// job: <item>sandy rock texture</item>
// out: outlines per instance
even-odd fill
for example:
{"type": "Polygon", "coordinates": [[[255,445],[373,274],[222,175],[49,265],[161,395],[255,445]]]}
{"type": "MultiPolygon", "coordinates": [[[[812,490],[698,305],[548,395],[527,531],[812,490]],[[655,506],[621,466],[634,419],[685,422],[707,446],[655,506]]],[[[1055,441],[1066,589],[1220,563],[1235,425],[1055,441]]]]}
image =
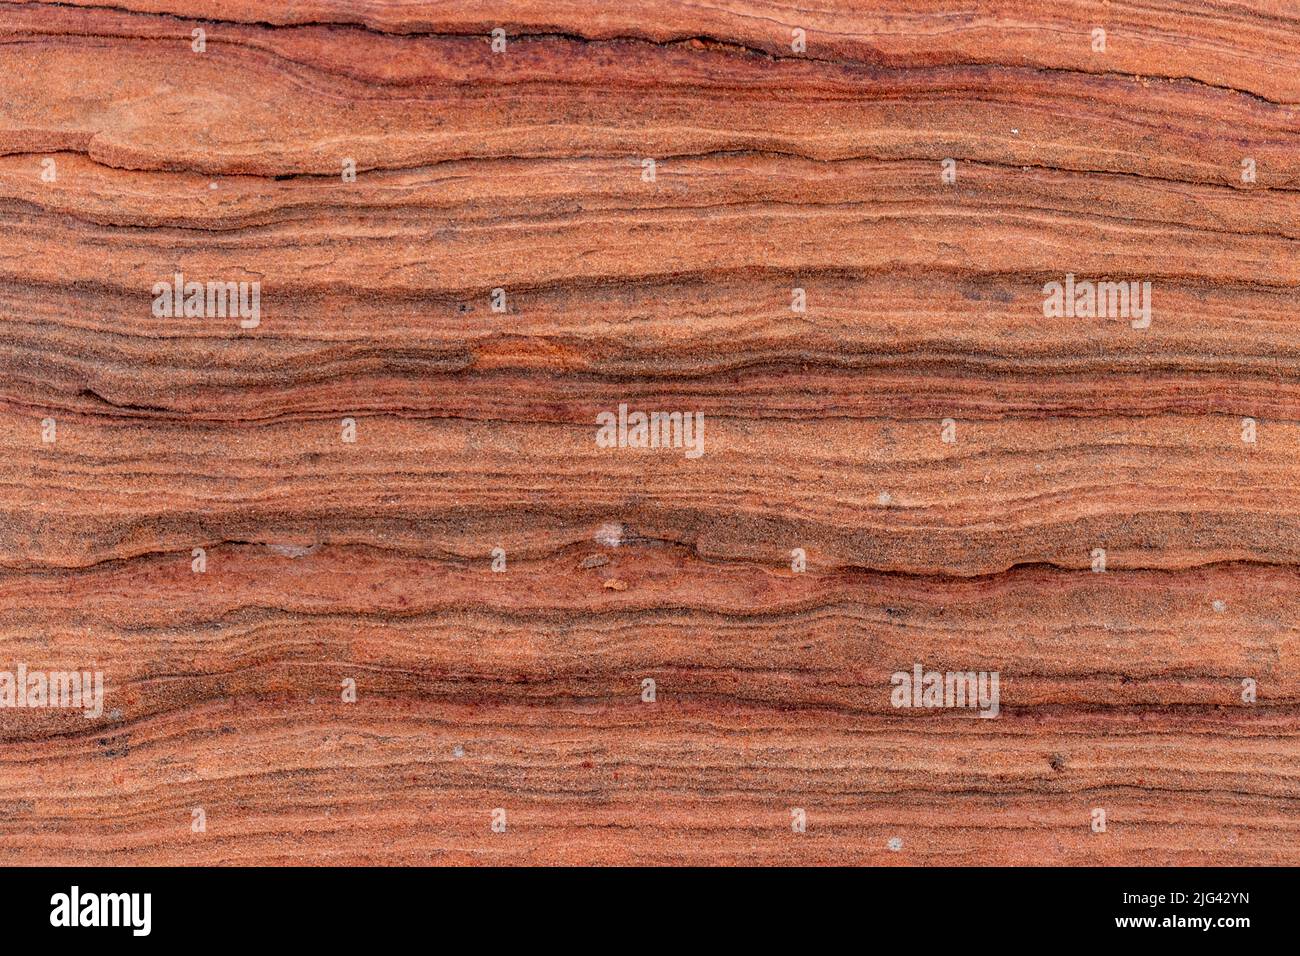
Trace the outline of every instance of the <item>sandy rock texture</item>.
{"type": "Polygon", "coordinates": [[[991,2],[824,0],[808,11],[771,1],[395,0],[0,0],[0,670],[102,671],[104,711],[0,706],[0,864],[1299,864],[1300,845],[1300,9],[1270,0],[991,2]],[[598,445],[596,416],[620,408],[703,414],[703,453],[598,445]],[[1000,711],[893,706],[891,676],[914,668],[1000,675],[1000,711]],[[1151,284],[1149,327],[1124,315],[1046,317],[1044,286],[1067,277],[1151,284]],[[157,314],[155,284],[184,281],[259,284],[258,316],[157,314]]]}

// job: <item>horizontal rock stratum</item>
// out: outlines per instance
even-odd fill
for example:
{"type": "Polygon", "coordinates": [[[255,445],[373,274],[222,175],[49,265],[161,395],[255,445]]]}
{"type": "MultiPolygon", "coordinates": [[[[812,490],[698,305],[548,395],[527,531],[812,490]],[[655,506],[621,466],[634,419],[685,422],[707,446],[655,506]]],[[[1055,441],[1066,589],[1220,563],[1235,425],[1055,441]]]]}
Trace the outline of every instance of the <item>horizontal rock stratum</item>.
{"type": "Polygon", "coordinates": [[[1299,864],[1300,844],[1300,12],[1275,2],[825,2],[809,12],[762,0],[718,3],[251,0],[0,1],[0,705],[6,672],[103,672],[103,714],[42,703],[0,706],[0,864],[1299,864]],[[923,671],[1000,675],[1000,711],[895,705],[891,676],[923,671]],[[639,448],[632,414],[701,415],[697,458],[665,429],[639,448]],[[1050,316],[1045,287],[1096,288],[1092,307],[1050,316]],[[1150,283],[1149,325],[1110,283],[1150,283]],[[257,322],[211,301],[257,288],[257,322]],[[618,443],[597,443],[597,417],[623,407],[618,443]],[[153,309],[156,284],[174,284],[181,309],[153,309]]]}

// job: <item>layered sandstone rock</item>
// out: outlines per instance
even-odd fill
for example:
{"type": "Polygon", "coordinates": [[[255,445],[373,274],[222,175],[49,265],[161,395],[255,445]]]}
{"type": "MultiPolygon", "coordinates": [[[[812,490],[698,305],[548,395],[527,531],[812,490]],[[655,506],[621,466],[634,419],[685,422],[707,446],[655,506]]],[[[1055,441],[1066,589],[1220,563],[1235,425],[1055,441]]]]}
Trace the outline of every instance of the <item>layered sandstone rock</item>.
{"type": "Polygon", "coordinates": [[[400,3],[125,0],[0,5],[0,667],[102,670],[106,712],[90,721],[71,709],[0,709],[0,860],[13,863],[1300,863],[1300,350],[1294,332],[1300,281],[1300,18],[1276,4],[989,3],[959,13],[947,3],[826,4],[802,20],[777,3],[400,3]],[[914,667],[1001,674],[1001,713],[892,707],[890,676],[914,667]],[[619,406],[704,413],[704,452],[597,447],[595,419],[619,406]],[[1044,317],[1043,287],[1068,275],[1152,283],[1152,319],[1044,317]],[[153,286],[179,274],[194,282],[260,283],[260,321],[155,314],[153,286]]]}

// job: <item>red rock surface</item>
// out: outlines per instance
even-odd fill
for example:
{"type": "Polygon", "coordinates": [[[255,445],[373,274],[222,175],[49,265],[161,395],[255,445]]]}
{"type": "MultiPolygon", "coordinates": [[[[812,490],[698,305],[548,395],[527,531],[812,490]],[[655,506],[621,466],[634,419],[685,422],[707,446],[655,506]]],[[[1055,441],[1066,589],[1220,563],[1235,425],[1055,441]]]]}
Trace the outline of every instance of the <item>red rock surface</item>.
{"type": "Polygon", "coordinates": [[[703,7],[668,3],[142,0],[0,3],[0,669],[101,669],[106,712],[0,708],[0,863],[458,863],[1293,864],[1300,862],[1300,256],[1300,13],[1281,3],[825,3],[812,13],[758,0],[703,7]],[[924,667],[1001,674],[1001,716],[891,706],[891,673],[924,667]],[[705,454],[597,447],[595,416],[619,406],[704,413],[705,454]],[[1151,281],[1154,321],[1043,317],[1043,286],[1065,277],[1151,281]],[[261,322],[154,316],[152,286],[179,271],[197,281],[261,282],[261,322]]]}

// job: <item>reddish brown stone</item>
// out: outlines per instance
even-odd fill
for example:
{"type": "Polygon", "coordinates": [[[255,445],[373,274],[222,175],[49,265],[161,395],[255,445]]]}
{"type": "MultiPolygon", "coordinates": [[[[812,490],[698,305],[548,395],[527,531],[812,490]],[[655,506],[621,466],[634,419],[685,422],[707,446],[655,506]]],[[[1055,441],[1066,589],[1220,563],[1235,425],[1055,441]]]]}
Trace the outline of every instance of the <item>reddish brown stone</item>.
{"type": "Polygon", "coordinates": [[[1300,276],[1300,18],[1272,3],[977,3],[830,1],[801,20],[767,0],[704,7],[671,3],[143,0],[0,3],[0,668],[102,670],[106,712],[90,721],[70,709],[0,709],[0,863],[444,863],[1297,864],[1300,859],[1300,354],[1294,331],[1300,276]],[[890,676],[914,665],[1001,674],[1001,715],[891,707],[890,676]],[[595,416],[619,406],[704,413],[705,455],[596,447],[595,416]],[[1043,285],[1066,275],[1152,282],[1151,328],[1119,319],[1043,318],[1043,285]],[[151,288],[179,272],[193,281],[261,282],[261,322],[155,316],[151,288]],[[512,37],[503,55],[488,46],[496,25],[512,37]],[[807,54],[790,51],[792,28],[807,30],[807,54]],[[807,833],[792,833],[791,808],[806,810],[807,833]]]}

